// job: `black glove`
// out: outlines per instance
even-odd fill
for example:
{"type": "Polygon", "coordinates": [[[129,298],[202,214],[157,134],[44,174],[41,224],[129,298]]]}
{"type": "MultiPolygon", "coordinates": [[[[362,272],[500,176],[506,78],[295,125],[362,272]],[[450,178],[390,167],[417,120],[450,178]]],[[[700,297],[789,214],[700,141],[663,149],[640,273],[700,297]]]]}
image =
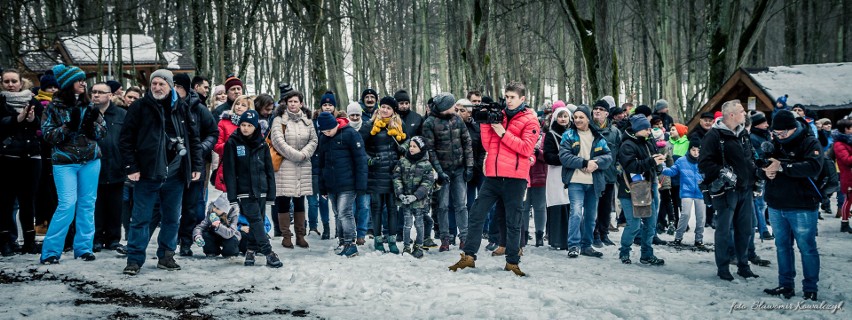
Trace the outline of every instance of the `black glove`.
{"type": "Polygon", "coordinates": [[[445,173],[443,173],[443,172],[439,174],[437,182],[439,184],[444,185],[450,180],[449,176],[445,173]]]}
{"type": "Polygon", "coordinates": [[[75,106],[70,108],[72,108],[69,121],[66,124],[66,126],[69,130],[74,131],[78,131],[81,123],[81,113],[80,108],[79,108],[75,106]]]}
{"type": "Polygon", "coordinates": [[[474,167],[470,166],[465,167],[465,168],[463,177],[465,182],[469,182],[472,180],[473,176],[473,168],[474,167]]]}
{"type": "Polygon", "coordinates": [[[99,108],[94,107],[89,107],[82,121],[80,131],[84,134],[91,140],[95,140],[96,137],[95,130],[96,123],[101,115],[99,108]]]}

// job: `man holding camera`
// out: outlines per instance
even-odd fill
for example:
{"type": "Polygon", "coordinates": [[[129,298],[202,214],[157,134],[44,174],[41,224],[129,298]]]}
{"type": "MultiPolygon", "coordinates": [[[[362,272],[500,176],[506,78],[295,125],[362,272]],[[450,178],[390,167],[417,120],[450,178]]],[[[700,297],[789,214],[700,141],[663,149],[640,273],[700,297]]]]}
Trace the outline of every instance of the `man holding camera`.
{"type": "Polygon", "coordinates": [[[702,141],[698,167],[704,175],[704,180],[710,187],[712,206],[716,209],[715,248],[715,260],[717,268],[717,276],[724,280],[730,281],[734,279],[729,270],[730,259],[728,253],[731,227],[734,231],[734,246],[738,269],[737,274],[745,278],[759,277],[750,270],[747,257],[747,249],[753,229],[753,185],[755,181],[754,149],[751,144],[749,134],[745,128],[746,113],[739,99],[724,102],[721,108],[723,116],[715,122],[702,141]]]}
{"type": "Polygon", "coordinates": [[[167,70],[161,69],[151,73],[150,90],[144,97],[134,102],[127,111],[120,139],[120,148],[126,173],[129,180],[135,182],[133,194],[134,202],[130,229],[128,233],[127,262],[124,274],[136,275],[146,259],[145,252],[150,238],[149,227],[155,203],[160,202],[161,221],[157,252],[158,268],[168,270],[180,270],[174,259],[180,218],[183,192],[190,182],[199,180],[202,163],[200,140],[188,107],[184,100],[179,98],[174,88],[173,74],[167,70]]]}
{"type": "Polygon", "coordinates": [[[520,230],[524,197],[529,177],[530,168],[532,164],[530,160],[540,133],[540,127],[535,113],[525,104],[525,86],[517,82],[510,82],[505,89],[505,108],[502,112],[502,119],[497,123],[480,123],[482,143],[487,153],[485,160],[485,180],[471,209],[467,234],[474,235],[465,242],[460,260],[449,268],[452,272],[469,267],[475,267],[476,254],[479,249],[482,240],[479,236],[482,232],[484,222],[489,209],[500,199],[504,202],[506,219],[506,263],[504,270],[510,271],[519,276],[526,276],[518,267],[519,262],[520,230]]]}

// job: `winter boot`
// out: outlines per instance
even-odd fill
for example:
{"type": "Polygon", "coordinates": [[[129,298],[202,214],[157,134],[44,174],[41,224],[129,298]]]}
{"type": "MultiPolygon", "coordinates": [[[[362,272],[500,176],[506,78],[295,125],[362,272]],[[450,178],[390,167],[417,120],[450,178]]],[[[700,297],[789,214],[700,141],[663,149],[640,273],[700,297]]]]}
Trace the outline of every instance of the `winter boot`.
{"type": "Polygon", "coordinates": [[[22,254],[38,254],[35,241],[35,230],[27,231],[23,234],[24,243],[21,249],[22,254]]]}
{"type": "Polygon", "coordinates": [[[449,249],[450,241],[448,237],[446,237],[441,239],[441,245],[439,249],[439,252],[443,252],[451,250],[449,249]]]}
{"type": "Polygon", "coordinates": [[[750,278],[759,278],[759,276],[753,273],[749,267],[744,267],[746,268],[739,268],[737,272],[737,275],[747,279],[750,278]]]}
{"type": "Polygon", "coordinates": [[[493,251],[497,249],[498,248],[498,244],[493,242],[487,244],[486,249],[488,251],[493,251]]]}
{"type": "Polygon", "coordinates": [[[544,245],[543,242],[543,232],[541,231],[537,231],[535,234],[535,247],[540,247],[544,245]]]}
{"type": "Polygon", "coordinates": [[[403,252],[405,254],[411,254],[412,252],[412,250],[410,246],[408,245],[404,245],[403,252]]]}
{"type": "Polygon", "coordinates": [[[397,246],[396,241],[396,235],[390,235],[386,237],[388,246],[388,251],[392,253],[393,254],[399,254],[400,252],[397,246]]]}
{"type": "Polygon", "coordinates": [[[306,234],[305,212],[294,212],[294,228],[296,232],[296,245],[302,248],[308,248],[309,246],[305,239],[306,234]]]}
{"type": "Polygon", "coordinates": [[[762,240],[774,240],[774,236],[768,231],[763,231],[765,232],[761,233],[760,238],[762,240]]]}
{"type": "MultiPolygon", "coordinates": [[[[460,253],[461,256],[460,260],[453,265],[449,267],[449,270],[454,272],[458,270],[458,269],[462,269],[470,267],[471,268],[475,268],[475,256],[467,255],[464,253],[460,253]]],[[[447,241],[448,243],[448,238],[447,241]]]]}
{"type": "Polygon", "coordinates": [[[181,267],[175,262],[174,258],[175,252],[173,251],[165,251],[164,257],[158,260],[157,268],[166,270],[171,271],[181,270],[181,267]]]}
{"type": "Polygon", "coordinates": [[[843,232],[852,233],[852,228],[850,228],[849,223],[848,221],[843,222],[842,220],[841,225],[841,230],[839,231],[843,232]]]}
{"type": "Polygon", "coordinates": [[[266,257],[266,263],[267,267],[275,268],[279,268],[283,266],[283,264],[275,252],[270,251],[270,253],[265,255],[266,257]]]}
{"type": "Polygon", "coordinates": [[[245,254],[244,266],[254,266],[255,262],[255,251],[251,250],[247,250],[245,254]]]}
{"type": "Polygon", "coordinates": [[[506,264],[504,268],[505,271],[510,271],[514,273],[515,275],[523,277],[524,276],[526,276],[526,274],[520,270],[519,266],[517,264],[513,264],[507,263],[506,264]]]}
{"type": "Polygon", "coordinates": [[[341,252],[340,256],[350,257],[350,258],[358,255],[358,250],[356,245],[352,243],[347,243],[349,244],[346,244],[343,251],[341,252]]]}
{"type": "Polygon", "coordinates": [[[2,253],[2,256],[5,257],[13,256],[15,253],[13,242],[10,237],[8,231],[0,232],[0,253],[2,253]]]}
{"type": "Polygon", "coordinates": [[[384,253],[385,252],[386,252],[383,241],[383,238],[380,236],[376,236],[374,239],[374,247],[376,251],[384,253]]]}
{"type": "Polygon", "coordinates": [[[179,255],[182,256],[192,256],[193,254],[192,250],[190,249],[191,247],[191,243],[183,243],[183,241],[180,245],[179,251],[179,255]]]}
{"type": "Polygon", "coordinates": [[[278,213],[278,217],[280,229],[282,236],[282,246],[290,249],[294,248],[292,241],[292,234],[290,230],[290,213],[278,213]]]}
{"type": "Polygon", "coordinates": [[[330,229],[329,224],[328,222],[324,222],[323,225],[323,231],[321,235],[321,240],[326,240],[330,239],[330,229]]]}
{"type": "Polygon", "coordinates": [[[359,245],[364,245],[366,242],[365,238],[357,238],[355,244],[361,246],[359,245]]]}
{"type": "Polygon", "coordinates": [[[504,256],[506,248],[503,246],[499,246],[492,252],[492,256],[504,256]]]}
{"type": "Polygon", "coordinates": [[[413,248],[413,250],[411,254],[414,257],[418,259],[422,258],[424,254],[422,249],[421,246],[415,244],[413,248]]]}
{"type": "Polygon", "coordinates": [[[437,242],[436,244],[432,238],[427,238],[425,239],[424,239],[422,247],[427,249],[430,248],[434,248],[438,247],[437,242]]]}
{"type": "Polygon", "coordinates": [[[614,242],[610,240],[607,234],[603,234],[605,235],[602,235],[601,240],[602,241],[604,245],[609,246],[614,246],[615,244],[614,242]]]}
{"type": "Polygon", "coordinates": [[[795,292],[793,288],[780,286],[772,289],[765,289],[764,292],[770,295],[777,296],[782,294],[784,298],[789,299],[794,296],[795,296],[795,292]]]}

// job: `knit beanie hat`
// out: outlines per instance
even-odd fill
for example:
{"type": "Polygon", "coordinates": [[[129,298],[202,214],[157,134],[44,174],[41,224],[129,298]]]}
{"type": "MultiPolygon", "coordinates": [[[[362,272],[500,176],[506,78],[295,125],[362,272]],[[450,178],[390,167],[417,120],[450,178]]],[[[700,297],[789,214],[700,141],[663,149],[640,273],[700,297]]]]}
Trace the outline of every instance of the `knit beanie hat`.
{"type": "Polygon", "coordinates": [[[758,112],[756,113],[750,117],[751,121],[751,124],[753,127],[767,122],[767,118],[762,112],[758,112]]]}
{"type": "Polygon", "coordinates": [[[785,110],[779,110],[773,118],[772,126],[772,130],[787,130],[792,129],[797,127],[796,122],[796,118],[793,112],[785,110]]]}
{"type": "Polygon", "coordinates": [[[188,92],[191,88],[191,80],[188,75],[184,73],[182,73],[175,75],[174,78],[175,85],[178,85],[188,92]]]}
{"type": "Polygon", "coordinates": [[[222,193],[221,195],[214,200],[211,204],[218,209],[222,211],[229,212],[230,210],[230,204],[227,198],[227,193],[222,193]]]}
{"type": "Polygon", "coordinates": [[[362,91],[360,100],[363,102],[365,97],[369,94],[374,96],[377,100],[378,99],[378,95],[376,91],[375,90],[371,88],[368,88],[363,91],[362,91]]]}
{"type": "Polygon", "coordinates": [[[402,101],[410,102],[410,95],[404,90],[400,90],[396,92],[393,97],[397,102],[397,103],[404,102],[402,101]]]}
{"type": "Polygon", "coordinates": [[[786,95],[777,98],[776,100],[776,104],[779,103],[781,103],[782,104],[782,108],[786,109],[788,107],[787,104],[788,95],[784,94],[786,95]]]}
{"type": "Polygon", "coordinates": [[[317,123],[320,131],[330,130],[336,127],[338,124],[333,114],[328,112],[321,112],[317,118],[317,123]]]}
{"type": "Polygon", "coordinates": [[[424,150],[426,143],[423,137],[419,136],[415,136],[410,139],[410,143],[415,144],[420,148],[418,149],[424,150]]]}
{"type": "Polygon", "coordinates": [[[243,122],[247,122],[251,124],[256,128],[260,129],[259,122],[258,123],[259,118],[259,114],[254,110],[246,110],[240,117],[240,119],[238,125],[242,124],[243,122]]]}
{"type": "Polygon", "coordinates": [[[616,104],[614,98],[611,96],[607,95],[600,99],[606,101],[608,105],[607,108],[608,110],[616,106],[616,104]]]}
{"type": "Polygon", "coordinates": [[[110,80],[105,83],[110,87],[110,89],[111,93],[115,94],[117,90],[119,90],[122,86],[122,84],[115,80],[110,80]]]}
{"type": "Polygon", "coordinates": [[[232,74],[229,74],[224,84],[224,88],[226,92],[230,90],[231,87],[236,86],[244,87],[243,83],[239,78],[232,74]]]}
{"type": "Polygon", "coordinates": [[[688,132],[688,127],[685,125],[679,123],[675,123],[677,124],[674,124],[675,129],[678,135],[678,136],[682,137],[686,135],[688,132]]]}
{"type": "Polygon", "coordinates": [[[640,114],[645,116],[647,117],[652,115],[652,112],[650,108],[646,105],[640,105],[634,109],[634,115],[640,114]]]}
{"type": "Polygon", "coordinates": [[[40,79],[40,86],[43,90],[44,89],[51,87],[59,88],[59,85],[54,75],[52,70],[47,70],[44,74],[40,79]]]}
{"type": "Polygon", "coordinates": [[[689,148],[699,148],[700,150],[701,144],[701,140],[697,139],[690,139],[689,142],[689,148]]]}
{"type": "Polygon", "coordinates": [[[443,92],[438,94],[432,99],[432,103],[433,109],[436,114],[448,110],[453,107],[456,101],[455,97],[451,93],[443,92]]]}
{"type": "Polygon", "coordinates": [[[214,95],[216,95],[220,93],[222,93],[226,91],[224,85],[219,85],[215,86],[213,91],[214,93],[214,95]]]}
{"type": "Polygon", "coordinates": [[[608,111],[609,111],[610,108],[609,103],[608,103],[604,100],[601,99],[596,101],[593,106],[593,109],[598,107],[603,108],[608,111]]]}
{"type": "Polygon", "coordinates": [[[319,103],[320,107],[325,104],[332,104],[336,109],[337,105],[337,104],[334,93],[331,91],[327,91],[322,95],[319,103]]]}
{"type": "Polygon", "coordinates": [[[347,110],[347,115],[357,114],[361,115],[363,112],[359,103],[354,101],[351,101],[347,107],[346,112],[347,110]]]}
{"type": "Polygon", "coordinates": [[[816,122],[822,124],[820,125],[824,125],[828,124],[828,125],[832,124],[831,120],[827,118],[823,118],[821,119],[816,121],[816,122]]]}
{"type": "Polygon", "coordinates": [[[632,116],[629,119],[633,132],[637,132],[645,129],[649,129],[651,126],[650,122],[647,118],[647,117],[640,114],[636,114],[632,116]]]}
{"type": "Polygon", "coordinates": [[[609,109],[609,118],[614,118],[614,117],[623,113],[624,113],[624,109],[623,109],[620,107],[616,106],[609,109]]]}
{"type": "Polygon", "coordinates": [[[666,109],[670,106],[669,105],[667,101],[663,99],[660,99],[655,102],[654,112],[659,112],[664,109],[666,109]]]}
{"type": "Polygon", "coordinates": [[[151,74],[150,79],[151,80],[152,80],[157,77],[161,78],[162,79],[167,82],[170,87],[170,88],[174,88],[174,77],[172,72],[166,69],[158,69],[151,74]]]}
{"type": "Polygon", "coordinates": [[[590,111],[587,106],[583,105],[581,105],[577,107],[576,108],[572,113],[572,117],[577,118],[573,116],[578,112],[582,112],[585,116],[587,119],[587,121],[591,122],[592,120],[591,112],[590,111]]]}
{"type": "Polygon", "coordinates": [[[57,64],[52,68],[53,74],[56,78],[60,89],[67,89],[71,87],[74,83],[81,80],[85,80],[85,74],[80,68],[73,66],[67,66],[63,64],[57,64]]]}
{"type": "Polygon", "coordinates": [[[566,103],[561,100],[557,100],[557,101],[553,103],[552,108],[554,111],[559,108],[562,108],[566,106],[565,104],[566,103]]]}
{"type": "Polygon", "coordinates": [[[387,105],[391,107],[394,111],[396,113],[398,113],[398,104],[396,100],[392,97],[388,96],[384,96],[380,101],[379,106],[383,105],[387,105]]]}

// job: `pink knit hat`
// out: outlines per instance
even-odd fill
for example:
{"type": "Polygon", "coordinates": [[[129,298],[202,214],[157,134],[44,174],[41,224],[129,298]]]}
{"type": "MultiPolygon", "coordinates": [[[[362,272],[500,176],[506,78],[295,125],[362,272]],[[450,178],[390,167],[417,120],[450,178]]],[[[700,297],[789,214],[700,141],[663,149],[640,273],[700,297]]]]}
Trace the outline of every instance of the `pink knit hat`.
{"type": "Polygon", "coordinates": [[[555,112],[556,109],[565,107],[565,103],[561,100],[558,100],[552,104],[552,110],[554,110],[555,112]]]}

